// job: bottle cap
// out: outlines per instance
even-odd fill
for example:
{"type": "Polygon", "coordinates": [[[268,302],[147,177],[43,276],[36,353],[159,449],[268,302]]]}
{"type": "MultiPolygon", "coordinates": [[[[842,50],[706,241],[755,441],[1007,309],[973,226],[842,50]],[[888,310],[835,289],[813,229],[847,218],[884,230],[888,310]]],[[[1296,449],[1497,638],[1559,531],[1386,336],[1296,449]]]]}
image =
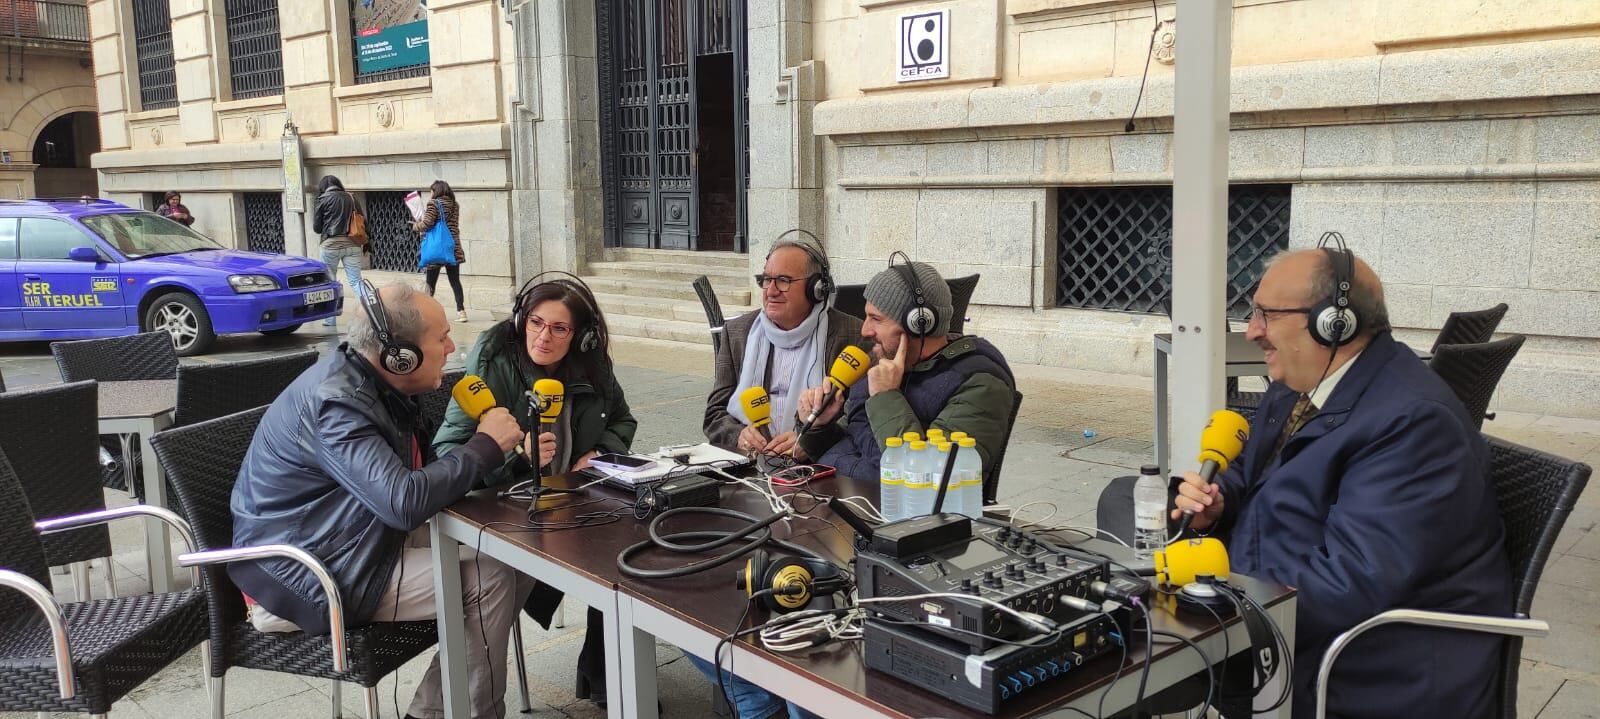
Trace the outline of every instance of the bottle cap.
{"type": "Polygon", "coordinates": [[[910,446],[913,451],[923,451],[927,449],[927,444],[921,440],[911,442],[910,446]]]}
{"type": "Polygon", "coordinates": [[[902,439],[907,442],[913,442],[921,439],[920,433],[914,432],[907,432],[902,435],[902,439]]]}
{"type": "Polygon", "coordinates": [[[890,437],[885,441],[886,447],[900,447],[904,444],[904,440],[900,437],[890,437]]]}
{"type": "Polygon", "coordinates": [[[1159,466],[1155,464],[1143,464],[1140,469],[1140,474],[1143,475],[1159,476],[1161,473],[1159,466]]]}
{"type": "Polygon", "coordinates": [[[960,447],[965,448],[975,447],[976,445],[975,439],[968,437],[961,437],[958,443],[960,447]]]}

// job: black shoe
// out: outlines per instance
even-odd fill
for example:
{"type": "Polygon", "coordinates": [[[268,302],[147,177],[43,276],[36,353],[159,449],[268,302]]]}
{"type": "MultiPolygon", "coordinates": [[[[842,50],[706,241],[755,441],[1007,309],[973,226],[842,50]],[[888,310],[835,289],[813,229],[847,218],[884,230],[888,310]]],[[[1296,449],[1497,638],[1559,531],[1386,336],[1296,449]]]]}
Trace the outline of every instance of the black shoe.
{"type": "Polygon", "coordinates": [[[602,682],[591,682],[587,675],[579,671],[576,677],[576,689],[575,694],[578,698],[590,701],[601,707],[607,706],[607,696],[606,685],[602,682]]]}

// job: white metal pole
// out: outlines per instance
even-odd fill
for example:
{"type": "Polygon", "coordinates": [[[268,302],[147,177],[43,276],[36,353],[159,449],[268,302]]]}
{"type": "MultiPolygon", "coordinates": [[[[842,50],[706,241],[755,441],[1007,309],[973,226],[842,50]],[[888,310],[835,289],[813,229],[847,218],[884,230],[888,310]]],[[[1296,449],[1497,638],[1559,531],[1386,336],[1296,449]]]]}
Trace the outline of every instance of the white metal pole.
{"type": "Polygon", "coordinates": [[[1183,33],[1177,44],[1174,117],[1173,354],[1171,366],[1173,471],[1193,470],[1201,431],[1211,411],[1223,408],[1226,323],[1228,147],[1232,2],[1228,0],[1178,0],[1177,7],[1183,33]]]}

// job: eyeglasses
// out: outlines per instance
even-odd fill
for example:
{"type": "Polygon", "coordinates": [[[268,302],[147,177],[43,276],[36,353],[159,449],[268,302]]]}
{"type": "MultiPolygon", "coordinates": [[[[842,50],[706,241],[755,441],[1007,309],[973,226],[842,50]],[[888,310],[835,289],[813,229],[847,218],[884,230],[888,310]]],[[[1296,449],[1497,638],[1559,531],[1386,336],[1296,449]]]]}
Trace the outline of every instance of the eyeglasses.
{"type": "Polygon", "coordinates": [[[528,323],[529,332],[530,336],[536,337],[548,328],[552,336],[557,339],[567,339],[573,334],[573,327],[565,324],[548,323],[538,316],[530,316],[528,323]]]}
{"type": "Polygon", "coordinates": [[[780,292],[787,292],[795,281],[807,281],[818,275],[809,275],[803,278],[794,278],[787,276],[771,276],[763,273],[754,275],[755,281],[759,288],[765,289],[769,284],[774,284],[780,292]]]}
{"type": "Polygon", "coordinates": [[[1265,325],[1273,314],[1301,314],[1309,316],[1313,309],[1308,307],[1292,308],[1272,308],[1259,306],[1252,301],[1249,308],[1248,321],[1253,323],[1259,320],[1265,325]]]}

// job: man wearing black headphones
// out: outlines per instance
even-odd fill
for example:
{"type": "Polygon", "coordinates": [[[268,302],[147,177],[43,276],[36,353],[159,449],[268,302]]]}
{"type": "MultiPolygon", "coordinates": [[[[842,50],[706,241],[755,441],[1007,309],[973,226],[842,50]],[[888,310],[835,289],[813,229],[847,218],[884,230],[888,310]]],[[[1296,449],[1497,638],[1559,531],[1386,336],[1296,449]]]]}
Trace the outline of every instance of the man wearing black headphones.
{"type": "MultiPolygon", "coordinates": [[[[820,462],[856,479],[877,476],[884,440],[914,431],[925,436],[928,429],[965,432],[974,439],[986,474],[1007,438],[1008,422],[1015,399],[1013,374],[1000,351],[983,338],[948,334],[954,306],[948,284],[931,265],[905,260],[903,253],[894,253],[903,260],[876,275],[865,288],[866,314],[861,335],[873,344],[874,362],[867,375],[868,392],[852,392],[847,403],[838,397],[820,412],[814,429],[799,440],[801,448],[820,462]]],[[[825,397],[826,385],[809,389],[800,399],[801,415],[808,415],[825,397]]]]}
{"type": "MultiPolygon", "coordinates": [[[[303,373],[273,402],[260,422],[231,496],[235,547],[287,544],[307,551],[321,561],[337,582],[348,626],[435,617],[431,553],[420,530],[431,517],[483,482],[523,438],[523,430],[505,408],[486,411],[460,450],[436,458],[429,444],[435,428],[425,426],[414,397],[441,386],[444,362],[455,348],[444,311],[438,302],[407,285],[396,284],[377,290],[362,282],[362,311],[349,328],[348,342],[303,373]]],[[[468,647],[482,647],[499,662],[469,661],[469,688],[473,716],[504,716],[505,661],[510,625],[534,583],[503,564],[463,548],[461,566],[468,647]]],[[[302,564],[282,558],[229,564],[229,573],[250,604],[250,620],[257,632],[329,632],[328,605],[318,580],[302,564]]],[[[425,717],[443,716],[439,669],[436,657],[418,687],[407,714],[425,717]]]]}
{"type": "Polygon", "coordinates": [[[714,382],[704,414],[704,430],[710,443],[740,453],[788,454],[795,446],[796,411],[800,392],[823,382],[829,367],[845,346],[858,341],[861,321],[829,306],[834,284],[828,261],[821,247],[803,230],[792,230],[779,237],[769,249],[763,272],[756,276],[762,307],[727,321],[716,357],[714,382]],[[741,392],[755,385],[766,389],[771,405],[771,425],[766,436],[751,426],[739,401],[741,392]]]}
{"type": "MultiPolygon", "coordinates": [[[[1228,545],[1232,571],[1297,587],[1298,591],[1293,717],[1311,716],[1318,666],[1332,638],[1384,610],[1400,608],[1505,616],[1511,612],[1510,571],[1494,494],[1487,477],[1487,445],[1451,389],[1408,348],[1392,338],[1380,280],[1372,269],[1342,247],[1342,238],[1330,233],[1339,246],[1292,252],[1273,259],[1255,294],[1246,337],[1262,347],[1272,383],[1257,410],[1242,455],[1209,486],[1195,473],[1185,474],[1171,517],[1194,511],[1193,529],[1218,533],[1228,545]]],[[[1398,626],[1369,631],[1342,653],[1329,682],[1330,716],[1498,716],[1495,691],[1501,639],[1492,635],[1398,626]]],[[[1226,675],[1248,677],[1244,669],[1226,675]]]]}

